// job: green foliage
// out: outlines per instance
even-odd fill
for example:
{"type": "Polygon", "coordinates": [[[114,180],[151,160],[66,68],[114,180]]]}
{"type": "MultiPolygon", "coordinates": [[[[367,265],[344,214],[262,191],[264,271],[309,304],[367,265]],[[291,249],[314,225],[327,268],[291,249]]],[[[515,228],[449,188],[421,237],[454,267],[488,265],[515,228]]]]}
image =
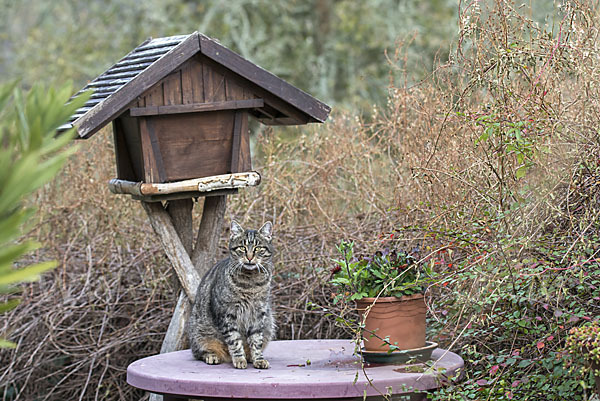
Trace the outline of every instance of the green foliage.
{"type": "Polygon", "coordinates": [[[341,299],[352,301],[368,297],[400,297],[424,292],[427,286],[433,279],[433,271],[426,265],[422,268],[415,263],[414,257],[401,250],[388,250],[378,251],[369,256],[354,256],[354,242],[347,242],[342,240],[336,247],[342,259],[333,259],[337,266],[332,269],[332,277],[329,282],[341,292],[334,297],[334,305],[341,299]]]}
{"type": "MultiPolygon", "coordinates": [[[[47,89],[41,86],[34,87],[26,96],[13,84],[0,85],[0,294],[10,294],[15,292],[15,285],[37,279],[40,274],[54,267],[56,262],[44,262],[18,268],[14,266],[23,256],[39,247],[38,243],[31,241],[17,242],[34,210],[23,206],[23,201],[28,195],[52,179],[75,149],[62,150],[73,137],[68,133],[56,136],[56,129],[67,121],[76,109],[85,103],[89,95],[83,95],[65,105],[72,91],[72,85],[65,86],[59,90],[47,89]]],[[[18,303],[17,299],[11,298],[0,304],[0,314],[15,307],[18,303]]],[[[5,340],[0,339],[0,347],[12,345],[5,340]]]]}
{"type": "MultiPolygon", "coordinates": [[[[485,115],[480,117],[475,121],[483,127],[483,132],[475,141],[475,145],[484,145],[496,151],[494,153],[497,158],[497,163],[491,167],[497,175],[504,175],[510,163],[512,167],[508,173],[517,180],[523,177],[529,168],[534,165],[534,157],[536,154],[536,145],[532,138],[536,137],[530,133],[535,132],[535,127],[532,121],[503,121],[493,115],[485,115]]],[[[502,179],[507,179],[507,177],[502,177],[502,179]]]]}
{"type": "Polygon", "coordinates": [[[572,328],[566,341],[565,346],[568,362],[573,364],[573,368],[578,364],[583,374],[590,372],[595,376],[600,376],[600,321],[595,321],[588,324],[572,328]]]}
{"type": "MultiPolygon", "coordinates": [[[[409,57],[410,74],[419,78],[430,71],[435,55],[448,45],[455,32],[456,2],[451,0],[417,1],[376,0],[362,1],[347,0],[337,1],[318,0],[300,1],[234,0],[225,2],[217,0],[189,1],[183,0],[88,0],[84,2],[33,0],[22,2],[0,0],[1,13],[0,18],[0,71],[10,77],[22,77],[25,84],[39,81],[54,83],[72,79],[80,85],[100,73],[146,38],[187,33],[197,30],[215,38],[242,55],[323,100],[350,107],[358,105],[365,109],[386,101],[390,70],[388,59],[395,63],[396,42],[417,35],[409,57]]],[[[447,51],[442,51],[439,57],[447,59],[447,51]]]]}
{"type": "MultiPolygon", "coordinates": [[[[532,245],[536,252],[520,259],[505,260],[499,253],[511,254],[521,246],[518,238],[503,242],[500,253],[492,241],[482,241],[476,228],[469,234],[465,231],[444,233],[451,241],[455,254],[467,255],[452,262],[452,267],[447,270],[440,294],[447,292],[449,296],[441,296],[437,305],[436,318],[429,321],[430,327],[439,334],[442,342],[447,334],[463,345],[456,351],[464,358],[467,366],[464,379],[436,392],[432,399],[441,400],[467,400],[471,399],[526,400],[586,400],[585,391],[592,386],[592,377],[586,372],[575,372],[569,368],[570,361],[565,359],[563,345],[570,328],[597,318],[595,310],[600,299],[600,261],[584,247],[569,250],[567,246],[549,245],[546,238],[532,245]]],[[[502,224],[491,227],[497,232],[502,224]]]]}

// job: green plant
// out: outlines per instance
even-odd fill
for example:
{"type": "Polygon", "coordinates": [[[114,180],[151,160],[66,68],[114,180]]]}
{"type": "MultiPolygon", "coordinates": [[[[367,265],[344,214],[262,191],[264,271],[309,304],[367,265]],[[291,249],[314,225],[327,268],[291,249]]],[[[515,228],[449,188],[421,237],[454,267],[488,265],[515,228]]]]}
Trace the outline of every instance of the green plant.
{"type": "MultiPolygon", "coordinates": [[[[73,136],[68,133],[56,136],[56,129],[67,121],[74,111],[85,103],[89,95],[83,95],[66,104],[72,91],[71,85],[55,90],[36,85],[24,98],[20,89],[14,83],[0,86],[0,294],[9,294],[5,301],[0,303],[0,313],[4,313],[18,305],[20,299],[9,296],[15,293],[17,284],[35,280],[42,273],[56,266],[56,261],[47,261],[18,268],[14,267],[26,254],[38,248],[40,244],[34,241],[28,240],[19,242],[19,237],[23,235],[34,209],[23,205],[27,196],[53,178],[76,148],[64,149],[73,136]]],[[[11,347],[15,345],[0,337],[0,347],[11,347]]]]}
{"type": "Polygon", "coordinates": [[[354,256],[354,242],[347,242],[342,240],[336,248],[341,258],[332,260],[337,264],[331,271],[332,277],[329,282],[341,292],[334,296],[334,304],[343,298],[349,301],[370,297],[400,297],[424,292],[428,284],[432,282],[434,274],[428,264],[422,268],[415,261],[414,257],[401,250],[390,249],[380,250],[369,256],[354,256]]]}
{"type": "Polygon", "coordinates": [[[600,322],[596,321],[587,324],[572,328],[569,332],[565,345],[566,357],[567,362],[572,365],[572,370],[577,364],[576,360],[583,358],[584,363],[580,368],[582,375],[590,372],[595,376],[600,376],[600,322]]]}

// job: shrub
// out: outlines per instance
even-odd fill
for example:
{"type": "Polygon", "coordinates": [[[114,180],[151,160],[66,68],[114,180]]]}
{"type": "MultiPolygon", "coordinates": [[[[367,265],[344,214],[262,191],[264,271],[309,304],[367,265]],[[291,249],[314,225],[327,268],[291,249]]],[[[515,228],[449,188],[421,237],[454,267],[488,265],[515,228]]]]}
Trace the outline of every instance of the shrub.
{"type": "MultiPolygon", "coordinates": [[[[74,149],[63,150],[67,143],[71,141],[72,135],[66,132],[56,137],[56,129],[67,121],[74,111],[85,103],[89,95],[83,95],[65,105],[72,91],[72,86],[66,86],[57,91],[38,86],[29,91],[25,99],[15,83],[0,86],[0,252],[0,294],[12,294],[16,292],[15,284],[37,280],[40,274],[56,266],[56,261],[43,262],[15,268],[16,263],[26,254],[38,248],[40,244],[32,240],[18,241],[35,209],[24,207],[25,198],[56,175],[74,149]]],[[[19,298],[10,297],[0,304],[0,313],[7,312],[18,304],[19,298]]],[[[14,347],[15,344],[0,338],[0,347],[14,347]]]]}

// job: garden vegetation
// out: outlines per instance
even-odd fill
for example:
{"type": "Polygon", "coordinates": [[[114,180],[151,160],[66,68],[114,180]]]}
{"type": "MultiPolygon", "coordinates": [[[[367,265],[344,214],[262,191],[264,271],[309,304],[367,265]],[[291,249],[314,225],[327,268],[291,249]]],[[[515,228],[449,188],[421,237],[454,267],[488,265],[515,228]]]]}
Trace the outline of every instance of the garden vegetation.
{"type": "MultiPolygon", "coordinates": [[[[559,3],[544,22],[533,18],[529,7],[508,0],[459,2],[458,36],[447,57],[437,61],[431,72],[417,81],[410,73],[411,41],[399,42],[395,52],[388,52],[390,75],[387,99],[361,114],[336,110],[324,126],[258,132],[253,148],[254,166],[264,176],[261,185],[229,198],[227,217],[254,226],[271,219],[277,248],[274,296],[280,339],[348,338],[352,329],[336,323],[336,316],[352,317],[341,302],[334,305],[330,280],[339,241],[353,241],[356,248],[370,254],[380,249],[402,249],[436,274],[426,291],[429,313],[428,339],[463,356],[466,363],[463,378],[430,395],[438,400],[588,400],[592,397],[593,369],[578,369],[586,361],[565,348],[571,329],[597,322],[600,312],[600,43],[600,10],[597,2],[575,0],[559,3]]],[[[30,236],[47,245],[28,255],[26,262],[58,259],[59,267],[23,289],[23,303],[0,319],[0,332],[17,346],[0,351],[0,394],[4,400],[57,399],[141,399],[145,394],[125,384],[125,367],[136,359],[158,353],[178,292],[166,260],[140,206],[134,200],[109,194],[105,183],[115,175],[109,128],[82,144],[56,179],[29,199],[39,210],[30,236]]]]}

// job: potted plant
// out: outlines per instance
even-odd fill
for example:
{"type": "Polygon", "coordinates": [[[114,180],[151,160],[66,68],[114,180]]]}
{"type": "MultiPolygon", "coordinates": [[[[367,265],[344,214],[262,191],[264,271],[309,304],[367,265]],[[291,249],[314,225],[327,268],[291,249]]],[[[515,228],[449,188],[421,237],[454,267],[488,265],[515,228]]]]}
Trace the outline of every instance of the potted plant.
{"type": "Polygon", "coordinates": [[[331,273],[330,283],[339,290],[334,297],[334,304],[342,301],[355,301],[360,318],[364,351],[371,352],[392,352],[402,350],[420,349],[426,346],[425,332],[426,328],[426,307],[423,293],[434,277],[431,269],[417,265],[414,258],[408,253],[398,250],[383,250],[367,256],[354,256],[354,242],[343,241],[336,247],[341,258],[333,260],[336,264],[331,273]]]}
{"type": "Polygon", "coordinates": [[[588,324],[573,328],[569,331],[569,335],[566,341],[565,348],[570,364],[579,358],[583,358],[583,365],[580,369],[581,373],[585,375],[591,372],[595,380],[595,390],[596,394],[600,395],[600,322],[595,321],[588,324]]]}

